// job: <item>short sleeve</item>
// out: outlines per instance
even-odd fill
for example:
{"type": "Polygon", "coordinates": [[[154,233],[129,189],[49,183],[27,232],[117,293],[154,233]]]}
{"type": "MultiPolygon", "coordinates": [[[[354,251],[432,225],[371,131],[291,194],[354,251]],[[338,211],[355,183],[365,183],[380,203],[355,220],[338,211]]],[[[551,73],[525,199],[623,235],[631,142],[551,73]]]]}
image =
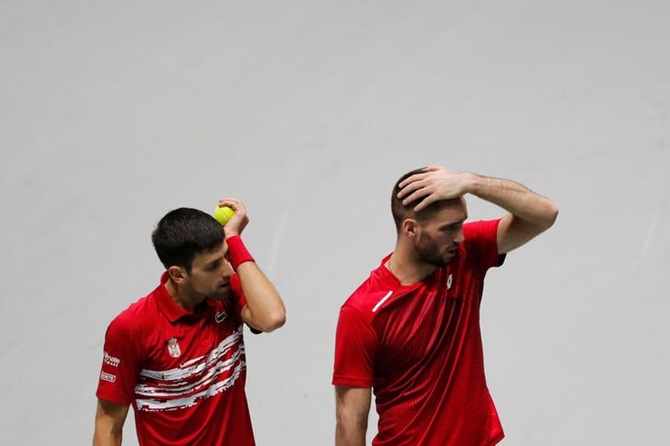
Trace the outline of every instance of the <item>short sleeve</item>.
{"type": "Polygon", "coordinates": [[[506,255],[498,253],[497,236],[497,230],[501,219],[494,220],[484,220],[464,224],[464,230],[465,242],[467,246],[468,253],[484,271],[492,267],[497,267],[503,265],[506,255]]]}
{"type": "Polygon", "coordinates": [[[133,335],[129,321],[122,315],[113,320],[106,331],[102,364],[96,396],[101,399],[120,404],[131,404],[134,400],[134,390],[138,379],[141,363],[136,342],[141,337],[137,334],[133,335]]]}
{"type": "Polygon", "coordinates": [[[336,338],[334,368],[332,384],[338,386],[371,387],[373,383],[374,371],[374,360],[378,345],[377,337],[368,320],[357,310],[346,305],[341,308],[337,327],[336,338]]]}

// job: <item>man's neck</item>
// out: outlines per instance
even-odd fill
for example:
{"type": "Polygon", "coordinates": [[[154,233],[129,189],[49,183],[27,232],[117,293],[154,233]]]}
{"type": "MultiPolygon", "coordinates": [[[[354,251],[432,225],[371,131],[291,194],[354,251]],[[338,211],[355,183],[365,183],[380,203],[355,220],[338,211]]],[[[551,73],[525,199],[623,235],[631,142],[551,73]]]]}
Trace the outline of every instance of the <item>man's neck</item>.
{"type": "Polygon", "coordinates": [[[418,261],[411,255],[399,246],[396,246],[396,248],[385,265],[394,276],[399,280],[402,285],[410,285],[421,281],[434,272],[437,268],[433,265],[418,261]]]}
{"type": "Polygon", "coordinates": [[[166,289],[170,295],[172,299],[179,307],[188,312],[193,312],[195,307],[203,300],[198,301],[194,301],[193,296],[190,296],[178,287],[173,281],[168,279],[168,280],[165,284],[166,289]]]}

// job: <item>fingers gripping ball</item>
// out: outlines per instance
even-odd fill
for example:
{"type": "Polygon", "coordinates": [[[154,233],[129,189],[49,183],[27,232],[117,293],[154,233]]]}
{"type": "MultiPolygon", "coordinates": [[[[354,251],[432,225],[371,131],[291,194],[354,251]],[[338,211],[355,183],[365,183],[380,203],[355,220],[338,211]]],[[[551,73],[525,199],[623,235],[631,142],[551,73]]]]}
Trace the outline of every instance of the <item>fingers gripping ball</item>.
{"type": "Polygon", "coordinates": [[[227,206],[222,206],[216,208],[214,212],[214,216],[219,223],[223,226],[231,219],[234,214],[234,210],[227,206]]]}

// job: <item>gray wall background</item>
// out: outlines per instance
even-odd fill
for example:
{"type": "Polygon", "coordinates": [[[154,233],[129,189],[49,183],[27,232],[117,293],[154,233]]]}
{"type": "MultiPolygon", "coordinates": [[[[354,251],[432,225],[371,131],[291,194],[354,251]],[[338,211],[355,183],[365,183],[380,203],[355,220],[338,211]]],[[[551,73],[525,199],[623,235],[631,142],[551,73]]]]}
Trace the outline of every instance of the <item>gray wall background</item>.
{"type": "MultiPolygon", "coordinates": [[[[670,362],[669,293],[665,278],[670,271],[670,184],[670,3],[661,0],[471,1],[155,1],[121,2],[1,0],[0,5],[0,95],[2,267],[0,271],[0,443],[4,445],[90,444],[103,337],[107,324],[120,311],[155,287],[162,269],[150,245],[150,231],[164,213],[180,205],[212,210],[219,196],[245,199],[252,220],[244,236],[255,257],[283,294],[290,313],[287,327],[269,336],[247,337],[249,364],[247,389],[259,445],[332,445],[335,407],[330,380],[336,319],[340,304],[392,248],[395,236],[389,209],[390,187],[403,172],[429,163],[514,179],[555,200],[562,210],[554,229],[508,257],[505,267],[489,274],[482,318],[488,380],[511,445],[659,445],[667,438],[670,362]]],[[[469,198],[471,219],[502,215],[494,206],[469,198]]],[[[136,445],[134,425],[129,417],[124,444],[136,445]]]]}

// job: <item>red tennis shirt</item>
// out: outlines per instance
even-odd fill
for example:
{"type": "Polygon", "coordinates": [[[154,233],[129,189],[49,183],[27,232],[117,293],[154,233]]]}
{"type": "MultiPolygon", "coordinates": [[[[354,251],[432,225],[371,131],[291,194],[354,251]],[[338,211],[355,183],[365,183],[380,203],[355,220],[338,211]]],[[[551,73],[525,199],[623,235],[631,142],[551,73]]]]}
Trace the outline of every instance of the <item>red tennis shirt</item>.
{"type": "Polygon", "coordinates": [[[499,220],[468,223],[464,225],[464,239],[457,254],[447,266],[439,269],[419,283],[403,286],[384,265],[389,256],[384,261],[341,307],[337,329],[333,381],[336,386],[372,387],[379,416],[378,432],[372,442],[373,446],[487,446],[497,444],[504,436],[501,424],[486,384],[479,319],[479,313],[485,275],[488,269],[503,264],[504,256],[498,254],[496,234],[499,220]]]}
{"type": "Polygon", "coordinates": [[[241,312],[246,303],[237,275],[232,278],[232,297],[226,300],[207,300],[197,312],[187,312],[175,304],[164,285],[168,274],[164,274],[159,285],[153,292],[139,300],[117,316],[110,324],[106,333],[102,366],[97,393],[98,398],[121,404],[133,404],[139,445],[146,446],[181,445],[186,446],[255,446],[245,391],[246,363],[241,312]]]}

